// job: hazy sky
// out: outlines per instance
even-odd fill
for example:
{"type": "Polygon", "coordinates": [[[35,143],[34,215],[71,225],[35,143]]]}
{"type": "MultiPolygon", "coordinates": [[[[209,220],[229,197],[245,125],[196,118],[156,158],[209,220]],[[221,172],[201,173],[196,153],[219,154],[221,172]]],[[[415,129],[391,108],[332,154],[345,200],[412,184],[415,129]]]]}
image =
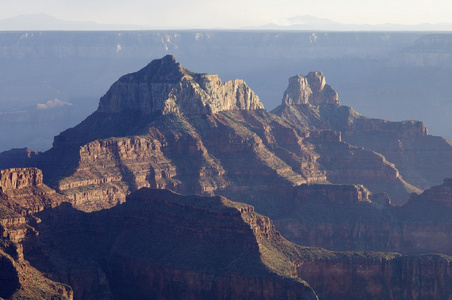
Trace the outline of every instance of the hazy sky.
{"type": "Polygon", "coordinates": [[[110,24],[134,24],[165,28],[213,28],[217,27],[230,28],[235,28],[275,23],[286,25],[285,21],[289,18],[299,15],[310,15],[343,23],[370,24],[396,23],[401,24],[408,24],[452,22],[452,1],[448,0],[327,0],[320,1],[310,0],[228,0],[166,0],[162,1],[150,0],[0,0],[0,20],[20,15],[45,13],[60,19],[78,21],[87,21],[110,24]]]}

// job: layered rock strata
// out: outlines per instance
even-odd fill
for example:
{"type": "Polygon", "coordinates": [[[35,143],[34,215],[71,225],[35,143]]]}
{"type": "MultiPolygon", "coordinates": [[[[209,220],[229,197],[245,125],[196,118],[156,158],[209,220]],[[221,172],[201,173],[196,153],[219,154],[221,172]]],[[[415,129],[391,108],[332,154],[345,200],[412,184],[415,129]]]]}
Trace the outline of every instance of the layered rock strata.
{"type": "MultiPolygon", "coordinates": [[[[451,291],[452,278],[450,274],[452,257],[441,255],[416,255],[404,256],[398,253],[368,252],[338,252],[300,246],[290,243],[276,231],[271,220],[254,212],[254,208],[248,204],[233,202],[223,197],[181,196],[165,190],[143,188],[127,196],[126,202],[113,208],[88,214],[75,210],[67,204],[38,214],[42,222],[35,227],[40,232],[39,239],[33,242],[29,255],[33,264],[58,279],[71,285],[76,299],[86,299],[94,294],[98,299],[117,298],[145,298],[151,295],[164,298],[197,298],[306,299],[372,299],[444,299],[451,291]],[[38,253],[48,253],[44,257],[38,253]]],[[[370,205],[369,193],[361,186],[340,186],[343,194],[330,202],[345,206],[349,204],[370,205]]],[[[319,184],[311,187],[303,187],[297,194],[319,199],[335,191],[332,185],[323,189],[319,184]]]]}
{"type": "Polygon", "coordinates": [[[27,235],[37,234],[28,226],[28,221],[32,220],[31,214],[47,208],[51,208],[60,204],[65,198],[43,184],[42,172],[35,168],[27,168],[19,169],[12,169],[0,170],[0,293],[0,297],[6,299],[43,299],[47,298],[64,299],[73,299],[72,290],[69,286],[50,280],[37,270],[24,258],[23,247],[23,242],[27,235]]]}
{"type": "MultiPolygon", "coordinates": [[[[429,135],[427,128],[424,123],[417,121],[390,122],[385,120],[368,118],[361,115],[349,107],[340,105],[339,100],[333,101],[327,96],[318,96],[316,101],[310,100],[306,96],[298,97],[287,95],[311,95],[311,91],[316,89],[317,84],[312,87],[308,80],[309,76],[305,77],[299,75],[289,79],[289,85],[283,97],[282,102],[273,112],[298,127],[307,127],[322,130],[334,130],[340,132],[343,142],[382,154],[391,163],[397,168],[404,180],[418,188],[423,189],[440,184],[443,178],[448,177],[452,174],[452,142],[446,139],[429,135]],[[303,85],[295,78],[302,78],[303,85]]],[[[402,204],[407,200],[406,196],[404,200],[398,203],[402,204]]],[[[331,178],[332,182],[338,183],[335,179],[331,178]]],[[[338,95],[330,91],[329,94],[338,95]]]]}
{"type": "Polygon", "coordinates": [[[452,257],[443,255],[400,256],[396,253],[377,253],[335,252],[323,251],[322,255],[318,253],[306,255],[306,258],[297,262],[297,275],[308,281],[317,293],[320,299],[448,299],[452,291],[450,287],[452,280],[451,273],[452,269],[452,257]]]}
{"type": "Polygon", "coordinates": [[[291,241],[302,245],[323,247],[328,249],[341,250],[380,251],[399,252],[405,254],[440,253],[452,255],[452,222],[450,218],[452,214],[450,193],[451,187],[451,180],[447,179],[444,184],[427,190],[420,195],[413,195],[403,207],[395,207],[390,205],[387,196],[370,194],[368,190],[361,186],[336,185],[304,185],[294,188],[292,196],[293,205],[289,214],[275,220],[278,230],[291,241]]]}
{"type": "Polygon", "coordinates": [[[255,214],[253,206],[233,202],[223,197],[181,196],[168,191],[143,188],[129,195],[126,202],[108,210],[85,214],[66,205],[37,214],[42,222],[35,227],[41,234],[30,246],[28,254],[32,263],[56,278],[71,285],[74,290],[75,299],[85,299],[89,297],[87,290],[101,299],[109,297],[118,298],[146,298],[151,295],[157,298],[217,298],[221,299],[238,298],[263,299],[318,299],[307,283],[294,276],[295,269],[283,252],[278,252],[276,241],[283,239],[268,218],[255,214]],[[45,263],[40,253],[47,253],[45,263]]]}
{"type": "MultiPolygon", "coordinates": [[[[35,213],[33,228],[40,235],[29,235],[25,242],[25,259],[18,249],[26,235],[17,235],[19,227],[27,229],[26,219],[10,208],[14,202],[3,193],[2,247],[0,251],[5,268],[0,274],[9,284],[0,289],[2,297],[16,296],[57,295],[61,298],[71,298],[73,289],[75,299],[85,299],[96,295],[96,299],[108,299],[112,297],[146,297],[151,294],[166,297],[230,297],[315,299],[317,293],[321,298],[378,299],[405,299],[420,298],[441,299],[450,292],[450,257],[443,255],[402,256],[396,253],[336,252],[294,245],[283,238],[275,229],[271,220],[255,213],[253,206],[230,201],[223,197],[182,196],[163,190],[152,190],[144,188],[129,195],[127,202],[111,209],[89,214],[84,213],[63,205],[35,213]],[[51,274],[53,279],[69,284],[72,288],[44,278],[41,273],[51,274]]],[[[315,244],[323,239],[329,240],[329,248],[356,249],[375,249],[384,245],[391,251],[397,250],[406,253],[440,252],[447,253],[452,247],[447,241],[451,241],[450,202],[447,197],[452,181],[447,178],[443,184],[412,198],[404,207],[392,207],[362,186],[305,184],[293,189],[295,197],[293,215],[307,224],[297,224],[295,228],[305,228],[316,240],[307,240],[304,244],[315,244]],[[350,222],[348,237],[341,229],[346,222],[350,222]],[[401,232],[390,231],[401,227],[401,232]]],[[[2,184],[6,191],[17,188],[27,188],[42,184],[39,170],[33,169],[3,170],[2,184]]]]}
{"type": "Polygon", "coordinates": [[[40,211],[46,208],[53,207],[59,204],[66,199],[55,191],[43,183],[43,176],[42,171],[36,168],[14,168],[10,169],[0,170],[0,188],[10,201],[14,202],[16,206],[16,210],[20,211],[24,215],[34,212],[40,211]]]}
{"type": "MultiPolygon", "coordinates": [[[[99,109],[80,124],[55,137],[54,147],[34,160],[36,165],[43,168],[49,184],[70,198],[75,207],[87,211],[94,211],[124,202],[127,194],[142,187],[167,188],[184,194],[222,194],[236,200],[245,198],[260,211],[274,217],[283,214],[289,205],[276,205],[275,198],[284,200],[287,188],[305,183],[319,183],[362,184],[369,187],[373,193],[387,192],[396,204],[398,199],[408,199],[410,193],[421,191],[403,181],[395,166],[378,154],[344,143],[337,132],[314,129],[306,125],[294,126],[284,120],[265,111],[257,96],[241,81],[222,83],[215,75],[197,74],[185,69],[170,56],[152,62],[140,71],[121,77],[100,100],[99,109]]],[[[285,94],[285,103],[306,103],[338,105],[337,93],[326,83],[323,74],[314,72],[305,77],[295,77],[291,79],[292,84],[285,94]]]]}
{"type": "Polygon", "coordinates": [[[87,211],[92,211],[110,207],[123,202],[127,194],[142,187],[168,188],[181,193],[212,194],[220,191],[238,199],[249,188],[256,190],[256,198],[269,193],[270,188],[274,194],[279,192],[267,183],[273,182],[279,188],[305,183],[326,182],[325,175],[316,161],[318,156],[303,141],[304,137],[282,120],[265,111],[257,96],[240,80],[222,84],[217,76],[193,73],[181,67],[173,57],[168,56],[154,61],[138,72],[124,76],[116,82],[100,101],[98,110],[77,126],[56,136],[53,148],[35,159],[36,165],[42,167],[50,184],[70,198],[75,207],[87,211]]]}
{"type": "Polygon", "coordinates": [[[342,141],[342,135],[338,131],[322,130],[315,134],[311,133],[307,139],[313,146],[315,152],[319,154],[318,162],[323,168],[328,181],[334,184],[359,184],[364,185],[374,193],[387,193],[392,200],[392,204],[396,205],[400,205],[406,202],[412,193],[420,193],[422,190],[406,182],[395,165],[387,160],[384,156],[376,152],[367,150],[360,147],[354,146],[342,141]],[[324,136],[331,137],[325,140],[324,136]],[[336,136],[336,140],[331,138],[336,136]]]}

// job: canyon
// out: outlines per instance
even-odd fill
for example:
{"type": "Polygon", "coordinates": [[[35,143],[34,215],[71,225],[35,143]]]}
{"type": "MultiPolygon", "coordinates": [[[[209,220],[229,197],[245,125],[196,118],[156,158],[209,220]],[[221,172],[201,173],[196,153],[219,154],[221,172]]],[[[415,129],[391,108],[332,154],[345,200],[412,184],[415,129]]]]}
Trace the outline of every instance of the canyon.
{"type": "MultiPolygon", "coordinates": [[[[256,213],[253,207],[245,203],[233,202],[222,196],[184,196],[167,190],[143,188],[128,195],[126,201],[110,209],[87,213],[75,209],[68,202],[33,213],[33,218],[39,222],[28,222],[28,230],[35,232],[25,239],[3,234],[2,241],[23,246],[25,258],[14,258],[2,251],[4,262],[12,261],[22,281],[6,286],[12,290],[20,286],[14,295],[36,298],[54,297],[62,299],[111,299],[133,297],[137,299],[152,298],[189,298],[316,299],[416,299],[420,298],[443,299],[449,297],[452,280],[450,276],[451,256],[437,254],[421,255],[405,255],[393,252],[358,251],[332,251],[314,247],[299,246],[286,240],[277,230],[269,218],[256,213]],[[42,274],[51,274],[53,282],[45,278],[42,274]]],[[[336,195],[331,201],[337,204],[372,204],[367,191],[360,186],[343,186],[339,187],[327,185],[304,188],[298,195],[316,199],[321,195],[336,195]]],[[[431,195],[441,195],[437,190],[451,190],[449,181],[445,187],[439,187],[415,199],[424,202],[424,210],[431,205],[431,195]]],[[[4,280],[11,269],[6,262],[0,273],[4,280]]],[[[7,170],[12,174],[31,174],[29,169],[7,170]]],[[[8,299],[11,291],[4,289],[1,296],[8,299]]],[[[430,237],[437,242],[445,237],[430,237]]],[[[2,228],[8,227],[2,221],[2,228]]]]}
{"type": "Polygon", "coordinates": [[[138,71],[120,77],[101,98],[97,109],[81,123],[55,136],[52,148],[44,153],[23,148],[0,152],[0,164],[2,256],[7,260],[9,273],[27,275],[8,275],[12,283],[0,295],[4,298],[20,297],[21,293],[34,293],[72,299],[170,298],[341,299],[443,299],[450,294],[450,276],[452,192],[451,166],[452,142],[444,138],[430,135],[425,124],[418,121],[394,122],[366,117],[341,103],[338,93],[329,85],[321,71],[291,77],[280,104],[271,113],[265,109],[258,95],[242,80],[221,81],[219,76],[193,72],[185,68],[171,54],[150,63],[138,71]],[[43,284],[30,288],[26,278],[42,278],[43,284]]]}

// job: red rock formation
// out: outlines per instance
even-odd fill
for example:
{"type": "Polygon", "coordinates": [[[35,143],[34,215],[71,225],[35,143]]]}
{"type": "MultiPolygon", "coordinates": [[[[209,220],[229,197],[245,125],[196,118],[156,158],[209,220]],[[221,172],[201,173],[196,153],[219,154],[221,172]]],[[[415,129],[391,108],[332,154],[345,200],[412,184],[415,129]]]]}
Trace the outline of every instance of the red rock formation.
{"type": "Polygon", "coordinates": [[[34,168],[17,168],[13,169],[0,170],[0,236],[13,243],[12,247],[15,249],[11,255],[15,258],[20,260],[23,259],[22,247],[21,243],[27,234],[26,216],[34,212],[38,212],[46,208],[54,207],[58,205],[64,200],[63,196],[57,194],[55,191],[43,184],[43,179],[41,170],[34,168]]]}
{"type": "Polygon", "coordinates": [[[54,190],[43,184],[43,176],[42,171],[36,168],[14,168],[10,169],[0,170],[0,189],[8,198],[8,199],[21,207],[21,209],[25,209],[24,213],[37,212],[42,210],[47,207],[54,207],[66,199],[58,194],[54,190]]]}
{"type": "Polygon", "coordinates": [[[335,184],[360,184],[365,186],[370,189],[373,193],[385,193],[389,194],[393,204],[400,205],[404,204],[408,199],[411,193],[420,193],[421,190],[409,184],[403,179],[395,165],[390,162],[381,154],[348,144],[341,141],[341,135],[337,134],[340,139],[336,142],[330,142],[323,136],[332,136],[331,131],[321,131],[322,134],[316,135],[311,134],[307,141],[311,142],[315,151],[321,155],[317,161],[325,170],[328,181],[335,184]]]}
{"type": "MultiPolygon", "coordinates": [[[[443,138],[428,135],[428,130],[424,123],[417,121],[390,122],[385,120],[368,118],[361,115],[349,107],[342,106],[337,102],[330,101],[321,97],[319,101],[288,101],[288,94],[307,94],[312,89],[309,84],[301,85],[290,79],[289,86],[283,96],[282,105],[276,108],[273,112],[298,127],[308,127],[320,130],[334,130],[340,132],[344,142],[370,150],[384,155],[387,161],[394,164],[405,181],[414,186],[421,189],[426,189],[434,185],[440,184],[443,178],[449,176],[452,172],[452,142],[443,138]]],[[[395,201],[399,204],[403,204],[407,200],[406,196],[404,201],[395,201]]],[[[340,183],[332,179],[330,180],[335,183],[340,183]]]]}
{"type": "Polygon", "coordinates": [[[73,295],[71,287],[51,280],[47,278],[33,267],[26,261],[22,260],[16,260],[1,250],[0,246],[0,297],[3,299],[66,299],[70,300],[73,299],[73,295]]]}
{"type": "Polygon", "coordinates": [[[88,211],[111,207],[124,201],[127,194],[142,187],[169,188],[178,192],[210,195],[221,191],[239,198],[244,195],[240,191],[248,186],[256,189],[256,198],[274,188],[267,183],[285,187],[307,182],[325,182],[325,176],[316,163],[317,156],[303,142],[303,138],[285,122],[264,111],[258,97],[240,80],[222,84],[217,76],[193,73],[183,68],[172,57],[168,56],[150,64],[138,72],[124,76],[114,84],[100,102],[99,109],[79,125],[56,136],[53,148],[35,159],[36,165],[42,167],[49,184],[70,198],[75,207],[88,211]]]}
{"type": "Polygon", "coordinates": [[[12,169],[0,170],[0,286],[0,298],[17,299],[43,299],[47,298],[72,299],[72,290],[69,286],[47,279],[24,259],[23,248],[23,241],[30,232],[26,217],[35,212],[60,204],[63,198],[53,190],[43,184],[42,172],[35,168],[26,168],[22,169],[12,169]]]}
{"type": "MultiPolygon", "coordinates": [[[[314,145],[319,146],[314,150],[320,154],[319,163],[325,168],[328,181],[339,184],[363,184],[375,193],[386,192],[391,196],[393,204],[401,205],[407,201],[411,192],[421,193],[420,189],[406,182],[401,176],[397,167],[380,154],[353,146],[355,143],[349,139],[351,132],[350,128],[361,121],[362,125],[357,128],[368,128],[369,132],[375,130],[388,134],[392,133],[408,137],[426,135],[426,127],[420,122],[403,122],[397,123],[380,120],[364,118],[349,108],[336,103],[330,103],[327,99],[314,104],[289,104],[284,96],[282,105],[272,111],[298,127],[306,127],[324,131],[333,129],[339,132],[338,142],[343,140],[353,145],[348,145],[344,143],[325,143],[325,139],[311,134],[314,145]]],[[[288,91],[303,87],[298,87],[289,81],[288,91]]],[[[357,146],[363,146],[359,142],[357,146]]],[[[375,150],[372,146],[369,150],[375,150]]]]}
{"type": "Polygon", "coordinates": [[[42,173],[40,170],[33,168],[28,168],[26,169],[12,169],[0,170],[0,186],[4,192],[26,188],[41,185],[43,182],[42,173]]]}
{"type": "Polygon", "coordinates": [[[87,298],[87,291],[116,298],[146,298],[152,295],[157,298],[188,299],[202,298],[303,299],[316,299],[315,294],[306,282],[292,276],[294,269],[288,258],[277,247],[278,240],[284,241],[268,218],[256,214],[252,206],[233,202],[223,197],[181,196],[168,191],[143,188],[129,195],[126,202],[111,209],[88,214],[83,213],[66,206],[44,211],[38,214],[42,221],[35,226],[40,233],[36,242],[26,244],[33,249],[26,249],[32,263],[59,280],[71,284],[76,299],[87,298]],[[40,253],[46,253],[45,264],[40,253]],[[68,276],[74,274],[85,276],[68,276]]]}
{"type": "MultiPolygon", "coordinates": [[[[452,292],[451,257],[443,255],[417,255],[406,256],[396,253],[368,252],[337,252],[316,248],[303,247],[288,242],[275,229],[270,219],[255,213],[252,206],[230,201],[223,197],[181,196],[168,191],[143,188],[129,195],[126,202],[108,210],[86,214],[64,205],[38,214],[42,221],[37,227],[40,232],[40,251],[47,253],[45,266],[54,277],[72,285],[76,299],[88,298],[88,289],[99,295],[121,298],[145,298],[151,295],[166,298],[192,298],[316,299],[316,293],[320,298],[347,299],[444,299],[452,292]]],[[[347,204],[371,206],[368,193],[362,186],[326,186],[314,185],[301,187],[296,194],[300,197],[308,197],[317,202],[317,207],[335,204],[348,210],[347,204]],[[340,189],[344,193],[333,199],[327,195],[340,189]],[[330,203],[319,203],[326,199],[330,203]]],[[[31,260],[34,264],[41,265],[42,255],[37,255],[31,260]]]]}

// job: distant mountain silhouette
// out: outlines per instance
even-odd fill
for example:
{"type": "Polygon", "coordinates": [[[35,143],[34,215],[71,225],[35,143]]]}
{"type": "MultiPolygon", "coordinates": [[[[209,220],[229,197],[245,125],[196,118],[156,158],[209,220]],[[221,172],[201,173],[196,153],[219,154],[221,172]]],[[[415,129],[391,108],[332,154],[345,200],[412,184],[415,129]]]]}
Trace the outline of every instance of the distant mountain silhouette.
{"type": "Polygon", "coordinates": [[[0,20],[0,31],[27,30],[67,30],[74,31],[97,30],[128,30],[151,29],[136,25],[122,25],[102,24],[94,22],[73,21],[63,20],[54,17],[46,14],[31,14],[29,15],[20,15],[10,18],[0,20]]]}
{"type": "MultiPolygon", "coordinates": [[[[407,25],[392,23],[379,24],[375,25],[365,24],[341,23],[325,18],[321,18],[309,15],[295,16],[287,19],[285,24],[268,23],[263,25],[243,27],[238,29],[245,30],[309,30],[332,31],[452,31],[452,23],[426,23],[407,25]]],[[[59,30],[80,31],[103,30],[101,31],[118,30],[143,30],[170,29],[169,27],[161,28],[132,24],[105,24],[94,22],[63,20],[43,13],[41,14],[36,14],[20,15],[6,19],[0,20],[0,31],[42,30],[59,30]]],[[[236,28],[222,28],[223,30],[236,28]]],[[[181,29],[187,29],[190,27],[178,28],[181,29]]],[[[217,28],[205,28],[208,29],[219,29],[217,28]]]]}
{"type": "Polygon", "coordinates": [[[304,15],[302,16],[296,16],[287,19],[287,24],[283,25],[271,23],[260,26],[243,28],[246,29],[256,29],[279,30],[313,30],[336,31],[452,31],[452,23],[437,23],[433,24],[429,23],[425,23],[408,25],[389,23],[373,25],[367,24],[352,24],[336,22],[325,18],[320,18],[308,15],[304,15]]]}

